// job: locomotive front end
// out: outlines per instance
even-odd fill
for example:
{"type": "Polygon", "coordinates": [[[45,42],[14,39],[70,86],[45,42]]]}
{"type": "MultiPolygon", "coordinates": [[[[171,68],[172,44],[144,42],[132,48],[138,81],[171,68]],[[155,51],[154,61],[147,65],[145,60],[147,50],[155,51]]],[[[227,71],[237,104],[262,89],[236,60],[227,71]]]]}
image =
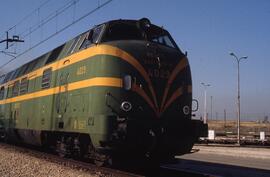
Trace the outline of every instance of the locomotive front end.
{"type": "Polygon", "coordinates": [[[192,84],[190,68],[187,57],[179,49],[166,29],[153,25],[148,19],[143,19],[138,21],[132,20],[119,20],[110,22],[104,30],[101,42],[119,58],[119,69],[123,87],[117,96],[112,93],[107,93],[106,98],[106,104],[112,111],[116,117],[116,122],[111,139],[112,146],[116,147],[117,150],[141,154],[147,157],[167,157],[190,152],[195,141],[200,135],[204,125],[197,121],[191,119],[192,110],[192,84]]]}

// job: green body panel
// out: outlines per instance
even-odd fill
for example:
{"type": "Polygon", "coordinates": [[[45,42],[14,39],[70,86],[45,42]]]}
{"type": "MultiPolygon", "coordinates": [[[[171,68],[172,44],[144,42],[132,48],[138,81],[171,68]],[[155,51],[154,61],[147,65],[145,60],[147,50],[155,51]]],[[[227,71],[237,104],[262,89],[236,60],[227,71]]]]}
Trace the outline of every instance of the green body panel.
{"type": "MultiPolygon", "coordinates": [[[[99,86],[79,89],[71,91],[65,91],[57,94],[16,102],[0,105],[0,123],[4,128],[31,130],[61,131],[68,132],[77,132],[90,134],[93,144],[98,145],[99,141],[105,140],[108,136],[110,129],[113,117],[109,117],[114,114],[106,105],[105,101],[105,96],[108,92],[120,99],[121,89],[110,87],[103,87],[99,86]],[[59,128],[60,121],[64,124],[63,128],[59,128]]],[[[110,77],[121,78],[121,71],[119,63],[121,63],[123,68],[127,68],[128,64],[120,60],[116,57],[99,55],[76,63],[67,67],[52,72],[51,82],[51,87],[55,87],[59,86],[63,87],[67,86],[71,83],[97,77],[110,77]],[[77,75],[78,68],[83,66],[86,66],[86,72],[81,75],[77,75]],[[61,77],[68,78],[63,82],[61,81],[61,77]]],[[[42,77],[37,77],[37,78],[29,80],[29,86],[28,93],[33,93],[41,90],[41,83],[42,77]]],[[[115,105],[111,105],[116,109],[120,109],[119,102],[115,105]]],[[[116,104],[113,102],[109,104],[116,104]]]]}

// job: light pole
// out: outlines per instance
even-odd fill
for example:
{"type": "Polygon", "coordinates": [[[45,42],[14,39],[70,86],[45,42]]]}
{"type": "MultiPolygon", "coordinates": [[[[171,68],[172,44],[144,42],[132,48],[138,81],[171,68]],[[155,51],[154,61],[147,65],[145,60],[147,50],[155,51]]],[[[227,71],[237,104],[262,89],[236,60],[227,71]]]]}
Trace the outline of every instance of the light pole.
{"type": "Polygon", "coordinates": [[[204,89],[204,116],[203,121],[204,119],[204,124],[208,123],[207,122],[207,99],[206,98],[207,94],[206,90],[208,86],[209,88],[210,84],[200,83],[203,85],[204,89]]]}
{"type": "Polygon", "coordinates": [[[211,109],[210,116],[211,120],[213,120],[212,117],[212,108],[213,96],[209,97],[211,98],[211,109]]]}
{"type": "Polygon", "coordinates": [[[245,56],[239,58],[232,52],[229,54],[234,57],[236,59],[237,63],[237,77],[238,75],[237,84],[237,144],[240,145],[240,71],[239,73],[240,65],[240,61],[244,59],[246,59],[249,57],[245,56]]]}

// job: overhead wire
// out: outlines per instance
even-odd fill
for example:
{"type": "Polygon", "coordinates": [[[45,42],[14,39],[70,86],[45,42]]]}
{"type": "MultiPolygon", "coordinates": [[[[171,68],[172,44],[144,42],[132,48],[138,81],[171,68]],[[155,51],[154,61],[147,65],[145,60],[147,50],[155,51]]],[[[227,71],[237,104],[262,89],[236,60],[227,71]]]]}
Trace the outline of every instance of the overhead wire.
{"type": "Polygon", "coordinates": [[[18,22],[16,22],[18,23],[8,29],[8,31],[12,29],[20,24],[27,19],[33,14],[37,12],[36,11],[40,10],[43,6],[44,6],[50,1],[52,0],[48,0],[43,3],[37,8],[31,12],[23,18],[18,22]]]}
{"type": "MultiPolygon", "coordinates": [[[[30,17],[31,17],[32,14],[36,13],[36,11],[38,11],[52,0],[46,0],[45,2],[40,5],[35,9],[25,16],[14,25],[8,28],[6,31],[9,31],[15,28],[19,25],[24,21],[30,17]]],[[[5,35],[4,33],[1,37],[2,39],[2,36],[6,36],[5,35]]]]}
{"type": "MultiPolygon", "coordinates": [[[[59,15],[63,13],[75,4],[79,2],[81,0],[71,0],[63,6],[59,8],[55,11],[51,13],[46,17],[39,21],[40,22],[30,27],[21,33],[18,34],[19,37],[20,35],[22,39],[23,39],[29,36],[40,28],[42,27],[51,21],[59,15]]],[[[8,47],[11,47],[15,44],[13,43],[8,47]]]]}
{"type": "Polygon", "coordinates": [[[57,31],[49,36],[43,40],[34,45],[28,49],[19,54],[13,58],[11,59],[7,62],[0,66],[0,70],[1,69],[10,63],[15,60],[19,57],[23,55],[29,51],[35,48],[43,43],[47,41],[58,34],[62,32],[73,25],[77,23],[88,16],[92,14],[101,8],[105,7],[107,5],[113,1],[114,0],[107,0],[107,1],[101,4],[97,7],[85,14],[78,18],[74,21],[65,26],[58,31],[57,31]]]}
{"type": "MultiPolygon", "coordinates": [[[[31,29],[32,27],[32,32],[36,32],[35,31],[49,22],[53,19],[57,17],[57,16],[61,14],[74,5],[74,3],[77,3],[81,0],[72,0],[70,1],[66,4],[49,15],[45,18],[41,20],[41,22],[37,24],[32,26],[31,29]]],[[[19,35],[19,36],[22,35],[22,37],[27,37],[29,34],[29,32],[25,34],[24,33],[28,31],[26,30],[20,34],[19,35]]]]}

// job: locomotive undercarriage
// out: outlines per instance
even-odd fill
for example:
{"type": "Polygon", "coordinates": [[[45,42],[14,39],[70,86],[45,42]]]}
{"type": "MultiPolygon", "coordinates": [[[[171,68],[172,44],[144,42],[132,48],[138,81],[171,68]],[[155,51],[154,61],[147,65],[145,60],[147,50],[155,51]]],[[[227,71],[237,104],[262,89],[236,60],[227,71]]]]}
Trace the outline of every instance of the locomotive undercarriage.
{"type": "Polygon", "coordinates": [[[91,142],[90,136],[87,134],[76,133],[60,132],[36,131],[32,130],[28,130],[8,129],[8,133],[4,132],[1,132],[0,140],[12,143],[21,144],[19,143],[31,144],[35,146],[39,146],[43,147],[46,151],[49,149],[56,153],[61,157],[64,157],[84,160],[90,161],[89,160],[93,161],[96,165],[101,166],[106,163],[110,163],[111,161],[109,153],[105,151],[101,151],[95,148],[91,142]],[[36,136],[36,139],[26,139],[22,135],[22,131],[24,135],[35,134],[40,136],[36,136]],[[35,143],[40,140],[40,144],[35,143]]]}
{"type": "Polygon", "coordinates": [[[181,155],[190,152],[194,144],[198,139],[198,137],[207,135],[207,125],[204,125],[201,121],[188,119],[184,120],[177,118],[173,124],[157,119],[142,119],[141,120],[135,119],[126,119],[118,124],[118,126],[112,137],[112,141],[108,142],[103,142],[103,144],[111,147],[116,150],[117,157],[121,156],[127,156],[139,159],[143,159],[151,161],[164,162],[172,159],[176,155],[181,155]]]}
{"type": "MultiPolygon", "coordinates": [[[[110,165],[114,162],[114,163],[119,160],[126,160],[131,158],[134,160],[144,160],[152,162],[163,162],[167,160],[171,160],[175,155],[189,153],[194,143],[199,136],[204,136],[207,132],[207,128],[200,122],[202,121],[190,120],[180,121],[176,123],[177,127],[171,127],[167,126],[176,124],[170,124],[166,125],[166,123],[156,119],[152,120],[121,119],[118,123],[115,130],[112,135],[109,141],[100,141],[100,148],[95,148],[92,143],[89,134],[76,133],[60,132],[39,131],[10,129],[8,134],[13,136],[6,137],[4,135],[0,138],[14,142],[21,142],[29,144],[30,140],[24,139],[23,134],[29,137],[29,134],[36,135],[34,136],[40,138],[41,145],[46,149],[51,149],[62,157],[67,157],[71,158],[89,160],[93,161],[96,165],[101,166],[105,164],[110,165]]],[[[32,142],[38,142],[36,139],[35,141],[32,142]]],[[[38,145],[34,143],[33,145],[38,145]]]]}
{"type": "Polygon", "coordinates": [[[49,140],[48,144],[60,157],[64,157],[77,159],[94,162],[97,166],[101,166],[105,164],[110,164],[111,162],[111,157],[108,150],[107,152],[104,147],[102,150],[94,147],[88,134],[74,133],[70,133],[58,132],[56,136],[51,133],[50,138],[47,140],[49,140]]]}
{"type": "Polygon", "coordinates": [[[163,158],[172,157],[177,154],[181,154],[188,153],[191,149],[193,145],[196,138],[195,134],[187,134],[188,130],[192,129],[192,122],[189,120],[179,122],[181,126],[182,123],[182,127],[178,127],[178,129],[169,126],[165,123],[161,121],[155,120],[151,120],[147,124],[145,120],[144,123],[140,121],[140,122],[133,123],[128,126],[128,138],[130,142],[128,143],[133,145],[130,146],[136,150],[140,149],[142,153],[144,153],[146,157],[160,158],[161,161],[163,158]]]}

